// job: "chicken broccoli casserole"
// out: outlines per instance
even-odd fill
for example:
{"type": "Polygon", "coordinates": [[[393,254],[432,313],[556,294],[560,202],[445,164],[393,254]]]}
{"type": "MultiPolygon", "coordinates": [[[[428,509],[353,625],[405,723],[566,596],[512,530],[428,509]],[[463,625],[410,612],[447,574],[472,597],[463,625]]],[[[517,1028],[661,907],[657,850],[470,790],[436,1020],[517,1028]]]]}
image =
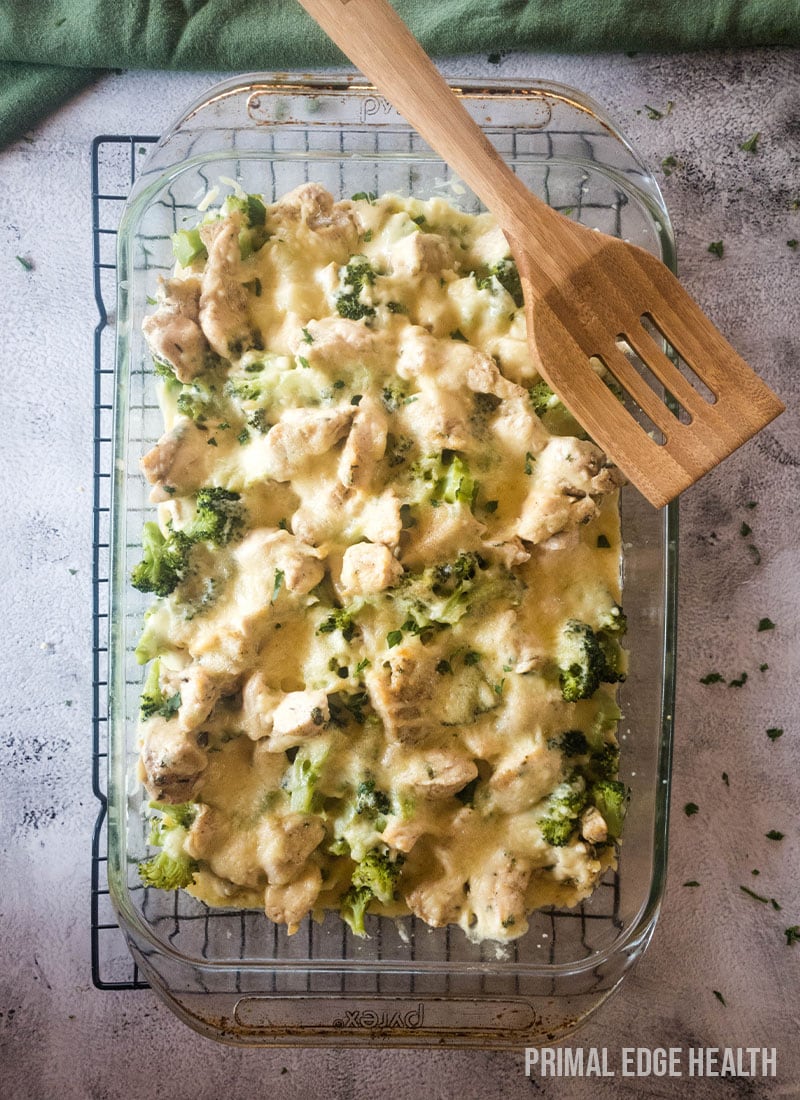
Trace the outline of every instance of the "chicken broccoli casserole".
{"type": "Polygon", "coordinates": [[[212,906],[258,907],[293,932],[305,916],[337,910],[355,933],[364,935],[366,914],[414,914],[432,926],[458,924],[473,941],[518,938],[536,907],[578,903],[614,861],[629,792],[618,777],[616,683],[625,676],[620,599],[619,475],[539,377],[529,357],[519,279],[504,237],[488,214],[465,214],[446,201],[360,194],[339,202],[317,184],[306,184],[272,204],[240,192],[173,237],[176,272],[164,281],[143,328],[154,363],[165,433],[141,461],[158,517],[147,523],[133,585],[155,596],[136,655],[147,669],[140,707],[140,771],[148,796],[153,854],[139,866],[145,885],[186,891],[212,906]]]}

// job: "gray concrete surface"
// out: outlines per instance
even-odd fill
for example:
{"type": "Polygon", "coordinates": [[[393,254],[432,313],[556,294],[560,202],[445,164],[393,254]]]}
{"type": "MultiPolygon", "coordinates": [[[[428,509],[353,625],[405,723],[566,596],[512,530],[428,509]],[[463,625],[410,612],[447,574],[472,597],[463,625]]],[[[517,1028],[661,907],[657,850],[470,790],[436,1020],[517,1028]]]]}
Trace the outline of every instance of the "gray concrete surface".
{"type": "Polygon", "coordinates": [[[642,1078],[525,1080],[523,1053],[258,1051],[220,1047],[186,1029],[148,992],[99,992],[92,987],[89,954],[89,850],[96,807],[91,792],[91,620],[92,334],[96,319],[91,283],[90,140],[98,133],[158,132],[186,101],[212,84],[213,76],[127,73],[107,77],[0,156],[0,338],[4,644],[0,736],[0,1096],[14,1100],[272,1096],[277,1100],[382,1096],[398,1100],[459,1097],[787,1097],[800,1095],[799,1015],[800,945],[788,946],[783,930],[800,923],[800,705],[798,701],[800,556],[800,419],[798,415],[800,251],[786,244],[800,235],[800,51],[768,50],[675,57],[568,57],[508,55],[495,65],[480,57],[447,64],[448,73],[552,78],[575,85],[603,102],[653,166],[675,156],[678,165],[662,184],[677,232],[682,279],[731,340],[786,400],[788,412],[682,499],[679,680],[669,883],[660,922],[647,954],[616,994],[567,1046],[608,1047],[611,1064],[619,1065],[621,1047],[776,1047],[778,1076],[751,1080],[642,1078]],[[729,679],[750,673],[742,688],[698,683],[713,668],[729,679]],[[780,911],[742,894],[741,884],[779,902],[780,911]],[[740,144],[758,130],[757,152],[741,151],[740,144]],[[725,241],[721,260],[707,251],[710,241],[725,241]],[[781,842],[765,839],[772,828],[786,834],[781,842]],[[690,800],[700,807],[691,818],[682,809],[690,800]],[[763,616],[776,628],[758,632],[763,616]],[[785,730],[772,741],[767,728],[785,730]]]}

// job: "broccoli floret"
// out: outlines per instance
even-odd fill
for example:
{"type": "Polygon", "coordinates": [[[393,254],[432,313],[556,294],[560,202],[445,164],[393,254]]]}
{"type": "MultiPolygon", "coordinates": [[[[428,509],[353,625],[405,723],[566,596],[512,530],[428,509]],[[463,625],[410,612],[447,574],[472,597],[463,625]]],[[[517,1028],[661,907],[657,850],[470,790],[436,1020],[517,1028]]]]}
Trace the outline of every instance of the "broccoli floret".
{"type": "Polygon", "coordinates": [[[191,544],[191,540],[184,532],[171,529],[164,535],[156,522],[145,522],[142,535],[143,553],[142,561],[134,567],[131,578],[133,586],[140,591],[164,597],[169,595],[187,574],[191,544]]]}
{"type": "Polygon", "coordinates": [[[576,777],[557,786],[548,798],[543,815],[539,819],[538,824],[547,843],[555,847],[562,847],[568,843],[577,825],[578,818],[588,802],[584,781],[580,777],[576,777]]]}
{"type": "Polygon", "coordinates": [[[349,890],[344,894],[340,902],[340,913],[342,918],[349,926],[354,935],[365,938],[366,934],[364,919],[367,907],[373,899],[372,891],[367,887],[359,887],[351,886],[349,890]]]}
{"type": "Polygon", "coordinates": [[[145,720],[155,715],[159,715],[169,720],[175,716],[181,706],[181,696],[179,691],[168,697],[160,688],[160,662],[158,658],[152,662],[140,699],[140,710],[141,718],[145,720]]]}
{"type": "Polygon", "coordinates": [[[343,317],[354,320],[374,316],[376,311],[372,306],[361,300],[361,293],[364,287],[374,285],[376,275],[365,255],[354,255],[350,259],[343,272],[342,281],[345,288],[336,300],[337,312],[343,317]]]}
{"type": "Polygon", "coordinates": [[[435,502],[442,501],[453,504],[460,502],[471,507],[477,494],[478,483],[471,475],[466,461],[452,452],[443,452],[442,454],[429,456],[414,463],[411,469],[411,475],[425,486],[425,496],[435,502]]]}
{"type": "Polygon", "coordinates": [[[362,726],[365,722],[364,707],[369,704],[369,694],[365,691],[355,693],[337,692],[329,695],[328,699],[331,723],[340,729],[347,726],[351,720],[362,726]]]}
{"type": "Polygon", "coordinates": [[[630,791],[625,784],[619,781],[610,779],[603,779],[592,785],[589,795],[590,800],[605,820],[610,838],[618,838],[621,834],[630,796],[630,791]]]}
{"type": "Polygon", "coordinates": [[[214,487],[199,489],[196,499],[196,516],[187,533],[192,541],[207,541],[223,546],[239,536],[245,526],[246,512],[241,502],[240,494],[223,488],[214,487]]]}
{"type": "Polygon", "coordinates": [[[181,229],[171,236],[173,252],[176,260],[182,267],[188,267],[197,260],[207,258],[207,249],[202,240],[198,228],[192,229],[181,229]]]}
{"type": "Polygon", "coordinates": [[[360,783],[356,792],[355,810],[356,814],[367,814],[374,817],[380,815],[389,813],[391,809],[391,803],[389,797],[383,792],[376,789],[374,780],[369,779],[360,783]]]}
{"type": "Polygon", "coordinates": [[[259,196],[253,194],[242,197],[228,196],[223,205],[223,212],[228,213],[234,210],[238,210],[242,213],[243,227],[239,234],[240,257],[243,261],[263,246],[270,237],[265,225],[266,217],[266,207],[259,196]]]}
{"type": "Polygon", "coordinates": [[[190,885],[199,866],[197,862],[184,853],[183,846],[188,830],[196,815],[197,807],[194,803],[182,803],[174,806],[162,803],[151,803],[152,807],[160,811],[163,817],[153,819],[149,844],[162,846],[162,851],[149,860],[140,862],[138,868],[140,879],[144,885],[165,890],[173,890],[190,885]]]}
{"type": "Polygon", "coordinates": [[[364,858],[357,866],[352,876],[352,885],[357,888],[367,887],[376,899],[384,904],[389,902],[393,899],[396,885],[400,874],[400,858],[392,858],[390,853],[373,848],[366,854],[364,858]]]}
{"type": "Polygon", "coordinates": [[[384,405],[389,412],[394,412],[405,403],[408,396],[408,392],[402,382],[398,378],[394,378],[385,384],[382,391],[382,398],[384,405]]]}
{"type": "Polygon", "coordinates": [[[322,634],[332,633],[337,630],[341,631],[343,637],[345,641],[350,642],[353,638],[356,632],[356,625],[354,621],[353,613],[343,608],[335,608],[323,621],[318,628],[317,633],[322,634]]]}
{"type": "Polygon", "coordinates": [[[198,381],[193,381],[192,383],[184,386],[177,398],[176,405],[179,412],[184,415],[201,424],[209,417],[218,413],[218,406],[215,396],[207,385],[198,381]]]}
{"type": "Polygon", "coordinates": [[[591,697],[602,682],[614,683],[624,679],[624,674],[620,671],[621,651],[617,642],[602,631],[596,633],[587,623],[569,619],[562,633],[558,656],[560,686],[564,700],[570,702],[591,697]]]}
{"type": "Polygon", "coordinates": [[[399,878],[402,857],[398,856],[393,859],[389,852],[383,852],[376,848],[369,850],[353,872],[350,888],[341,899],[340,905],[342,918],[346,921],[355,935],[365,936],[364,917],[368,905],[373,899],[385,904],[393,899],[396,885],[399,878]]]}
{"type": "Polygon", "coordinates": [[[528,389],[530,400],[536,415],[540,418],[555,405],[559,403],[559,399],[551,388],[544,380],[540,380],[528,389]]]}
{"type": "Polygon", "coordinates": [[[289,792],[291,809],[297,812],[308,813],[320,810],[320,798],[317,788],[321,778],[323,767],[329,751],[329,746],[305,746],[297,752],[281,783],[281,787],[289,792]]]}
{"type": "Polygon", "coordinates": [[[586,771],[595,779],[613,779],[618,772],[620,751],[618,745],[612,742],[605,742],[599,750],[591,753],[586,771]]]}
{"type": "Polygon", "coordinates": [[[488,275],[477,279],[477,284],[480,289],[492,289],[492,278],[496,279],[512,298],[517,308],[522,307],[524,300],[519,273],[516,265],[513,259],[508,258],[500,261],[490,267],[488,275]]]}
{"type": "Polygon", "coordinates": [[[589,748],[586,736],[579,730],[575,729],[573,730],[568,730],[559,736],[548,740],[548,745],[559,748],[562,753],[568,757],[583,756],[589,754],[589,748]]]}

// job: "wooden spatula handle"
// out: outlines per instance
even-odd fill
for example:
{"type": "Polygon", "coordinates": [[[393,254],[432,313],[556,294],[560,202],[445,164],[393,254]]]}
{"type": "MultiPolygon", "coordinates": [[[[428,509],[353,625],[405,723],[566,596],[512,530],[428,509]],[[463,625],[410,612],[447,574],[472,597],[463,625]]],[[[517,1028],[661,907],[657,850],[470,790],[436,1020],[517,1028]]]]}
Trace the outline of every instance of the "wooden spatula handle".
{"type": "MultiPolygon", "coordinates": [[[[387,0],[298,0],[305,9],[347,56],[389,100],[404,117],[446,161],[507,228],[518,220],[522,209],[529,211],[532,197],[505,163],[491,143],[452,92],[439,72],[387,0]]],[[[544,204],[540,204],[545,220],[550,212],[544,204]]],[[[524,218],[530,231],[530,215],[524,218]]]]}

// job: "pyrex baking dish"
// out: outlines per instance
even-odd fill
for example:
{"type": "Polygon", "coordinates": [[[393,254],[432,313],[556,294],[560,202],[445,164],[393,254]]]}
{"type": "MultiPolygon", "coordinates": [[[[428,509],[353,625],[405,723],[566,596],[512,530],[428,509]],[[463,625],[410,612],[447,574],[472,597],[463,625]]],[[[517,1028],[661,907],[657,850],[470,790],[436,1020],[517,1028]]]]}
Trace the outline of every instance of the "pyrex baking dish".
{"type": "MultiPolygon", "coordinates": [[[[369,939],[357,940],[333,913],[322,924],[306,921],[293,937],[271,924],[260,911],[212,910],[188,896],[142,888],[136,866],[145,853],[147,828],[136,770],[136,720],[142,673],[133,656],[147,600],[129,586],[130,569],[140,556],[141,526],[152,510],[137,460],[161,433],[152,375],[140,327],[158,278],[173,267],[170,234],[195,215],[198,201],[225,177],[272,201],[305,180],[317,180],[340,198],[364,190],[443,195],[468,210],[478,203],[372,88],[348,79],[249,75],[221,83],[186,112],[152,151],[128,202],[119,230],[118,331],[113,490],[110,677],[109,888],[130,948],[144,975],[175,1012],[194,1028],[220,1040],[244,1044],[521,1046],[550,1041],[574,1030],[617,986],[651,939],[665,880],[675,641],[676,506],[657,513],[631,487],[622,491],[625,607],[629,621],[630,675],[621,690],[621,776],[634,791],[617,873],[610,872],[592,897],[575,910],[545,910],[532,916],[527,936],[506,946],[470,944],[458,929],[431,929],[415,919],[368,918],[369,939]]],[[[655,181],[617,129],[590,100],[563,86],[493,82],[459,89],[467,106],[528,185],[555,207],[596,228],[633,240],[674,266],[674,246],[667,212],[655,181]]]]}

